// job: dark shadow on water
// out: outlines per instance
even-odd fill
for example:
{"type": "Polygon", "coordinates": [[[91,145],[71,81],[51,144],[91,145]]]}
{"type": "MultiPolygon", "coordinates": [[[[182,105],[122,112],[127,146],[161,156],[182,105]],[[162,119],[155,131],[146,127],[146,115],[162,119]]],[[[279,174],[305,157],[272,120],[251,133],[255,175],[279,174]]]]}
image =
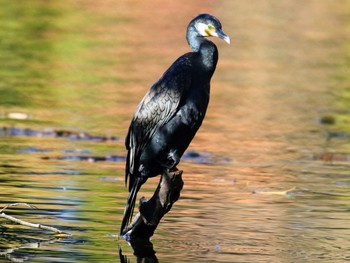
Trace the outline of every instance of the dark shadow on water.
{"type": "MultiPolygon", "coordinates": [[[[59,129],[51,129],[47,128],[42,130],[38,130],[30,128],[6,127],[0,127],[0,137],[27,137],[50,138],[65,139],[75,141],[90,141],[98,143],[109,142],[123,142],[123,138],[103,135],[93,135],[89,133],[71,130],[59,129]]],[[[43,160],[78,161],[99,162],[125,162],[127,156],[119,155],[112,155],[104,156],[92,155],[91,150],[81,149],[63,149],[63,156],[50,156],[50,153],[54,151],[54,148],[43,148],[36,146],[27,146],[16,150],[16,153],[23,154],[31,154],[33,153],[46,154],[40,158],[43,160]]],[[[183,161],[202,164],[219,164],[223,165],[232,163],[232,158],[225,156],[218,156],[208,152],[201,152],[194,150],[190,150],[185,152],[182,158],[183,161]]],[[[3,166],[5,168],[20,168],[15,166],[11,166],[7,167],[3,166]]]]}
{"type": "Polygon", "coordinates": [[[98,142],[109,141],[114,141],[118,142],[123,140],[121,138],[113,136],[108,136],[94,135],[84,132],[70,130],[56,129],[37,130],[29,128],[6,127],[2,127],[0,130],[0,137],[7,136],[15,136],[38,137],[44,137],[65,138],[71,140],[77,140],[94,141],[98,142]]]}
{"type": "MultiPolygon", "coordinates": [[[[228,157],[216,156],[208,152],[199,152],[191,150],[184,154],[182,160],[189,162],[203,164],[228,164],[233,161],[228,157]]],[[[106,156],[79,155],[68,155],[64,156],[54,156],[56,157],[44,156],[40,159],[47,160],[54,160],[73,161],[77,161],[100,162],[125,162],[126,158],[125,156],[116,155],[106,156]]],[[[40,150],[36,149],[36,152],[45,152],[45,150],[40,150]]],[[[28,153],[25,148],[22,152],[28,153]]]]}
{"type": "Polygon", "coordinates": [[[190,150],[186,151],[182,158],[183,161],[187,161],[195,163],[206,164],[217,164],[215,163],[226,164],[231,163],[232,161],[229,157],[223,156],[216,156],[208,152],[200,152],[193,150],[190,150]]]}
{"type": "Polygon", "coordinates": [[[87,155],[89,156],[79,155],[68,155],[70,156],[65,156],[53,157],[45,156],[40,159],[47,160],[55,160],[74,161],[79,161],[98,162],[124,162],[126,159],[126,157],[122,156],[115,156],[117,155],[109,156],[93,156],[87,155]]]}

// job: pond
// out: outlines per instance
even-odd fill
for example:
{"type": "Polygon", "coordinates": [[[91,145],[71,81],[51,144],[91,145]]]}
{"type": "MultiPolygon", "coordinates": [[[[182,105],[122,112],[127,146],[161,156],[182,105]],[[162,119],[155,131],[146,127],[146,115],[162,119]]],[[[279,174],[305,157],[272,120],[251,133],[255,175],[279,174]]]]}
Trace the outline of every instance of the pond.
{"type": "MultiPolygon", "coordinates": [[[[125,154],[124,140],[131,117],[142,96],[176,58],[189,50],[185,40],[185,29],[191,18],[202,12],[214,14],[222,21],[224,31],[231,36],[231,45],[215,40],[221,56],[212,81],[211,99],[206,119],[179,166],[183,172],[184,188],[179,199],[161,222],[152,240],[156,256],[147,262],[342,262],[350,260],[350,194],[349,57],[350,1],[306,1],[302,6],[296,1],[206,1],[201,2],[152,0],[148,1],[42,1],[1,1],[0,46],[0,201],[1,208],[10,203],[29,203],[38,209],[17,206],[6,209],[5,213],[30,222],[53,226],[72,235],[67,237],[60,237],[42,230],[20,226],[0,218],[0,262],[135,262],[142,260],[118,234],[127,195],[124,179],[125,154]]],[[[154,178],[145,184],[139,194],[150,198],[160,178],[154,178]]]]}

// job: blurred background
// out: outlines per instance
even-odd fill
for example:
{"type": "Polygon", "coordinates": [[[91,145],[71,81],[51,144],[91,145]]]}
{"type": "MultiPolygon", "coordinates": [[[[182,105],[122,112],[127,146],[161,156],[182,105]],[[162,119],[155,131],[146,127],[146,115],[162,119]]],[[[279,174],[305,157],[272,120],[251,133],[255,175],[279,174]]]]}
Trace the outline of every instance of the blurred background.
{"type": "MultiPolygon", "coordinates": [[[[72,0],[0,1],[0,205],[24,201],[37,206],[38,210],[17,207],[6,212],[26,220],[53,226],[72,233],[72,237],[59,239],[35,229],[26,229],[0,219],[0,260],[20,262],[119,262],[119,247],[131,262],[137,262],[132,249],[118,234],[127,193],[124,183],[125,148],[124,140],[132,114],[146,91],[180,55],[189,51],[185,38],[186,27],[191,19],[200,13],[209,13],[219,18],[225,31],[231,38],[231,46],[215,38],[219,51],[219,62],[211,84],[211,99],[206,119],[179,166],[184,172],[183,179],[185,183],[180,199],[162,221],[152,240],[159,262],[343,262],[350,259],[350,144],[350,1],[296,1],[284,0],[160,1],[108,0],[102,1],[72,0]]],[[[150,198],[160,178],[153,178],[144,186],[140,194],[150,198]]]]}

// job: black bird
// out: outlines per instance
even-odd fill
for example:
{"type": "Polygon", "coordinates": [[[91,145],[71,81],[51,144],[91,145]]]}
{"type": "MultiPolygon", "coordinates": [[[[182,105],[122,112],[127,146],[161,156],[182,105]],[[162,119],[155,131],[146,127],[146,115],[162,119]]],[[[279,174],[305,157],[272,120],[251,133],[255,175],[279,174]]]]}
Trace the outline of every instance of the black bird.
{"type": "Polygon", "coordinates": [[[128,151],[126,163],[126,172],[125,183],[129,179],[129,192],[121,227],[121,234],[125,234],[125,228],[131,221],[137,194],[142,184],[146,182],[148,178],[174,171],[182,156],[202,123],[208,106],[210,89],[210,80],[215,70],[218,59],[218,51],[216,45],[205,37],[211,36],[220,38],[230,44],[230,39],[222,30],[221,22],[215,17],[208,14],[200,14],[189,23],[187,30],[187,42],[193,51],[185,54],[176,60],[157,82],[153,84],[140,103],[131,122],[125,143],[128,151]]]}

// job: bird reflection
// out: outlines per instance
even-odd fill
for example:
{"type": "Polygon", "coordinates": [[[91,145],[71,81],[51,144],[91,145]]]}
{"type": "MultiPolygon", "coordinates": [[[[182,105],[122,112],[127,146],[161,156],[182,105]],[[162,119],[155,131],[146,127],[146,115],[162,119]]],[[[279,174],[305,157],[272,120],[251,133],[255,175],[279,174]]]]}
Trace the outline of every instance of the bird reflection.
{"type": "MultiPolygon", "coordinates": [[[[129,244],[130,244],[133,249],[134,255],[136,256],[137,260],[138,263],[157,263],[159,262],[157,256],[156,257],[156,252],[153,248],[153,244],[147,239],[140,239],[138,240],[131,240],[129,244]]],[[[130,261],[127,256],[123,255],[122,250],[120,247],[119,252],[120,262],[123,263],[130,263],[130,261]]]]}

